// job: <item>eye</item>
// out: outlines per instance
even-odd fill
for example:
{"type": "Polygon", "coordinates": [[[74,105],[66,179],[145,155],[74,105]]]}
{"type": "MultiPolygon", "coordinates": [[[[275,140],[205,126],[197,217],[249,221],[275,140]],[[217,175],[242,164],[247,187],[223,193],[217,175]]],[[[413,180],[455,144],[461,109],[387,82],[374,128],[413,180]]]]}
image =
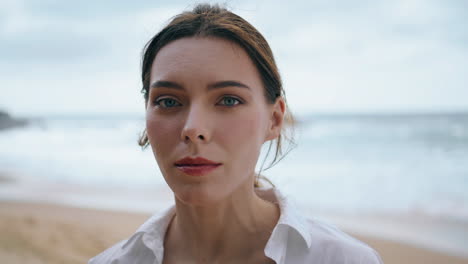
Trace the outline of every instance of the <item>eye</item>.
{"type": "Polygon", "coordinates": [[[169,98],[165,97],[167,98],[162,98],[155,100],[154,104],[162,108],[171,108],[179,106],[181,106],[181,105],[176,99],[172,98],[169,98]]]}
{"type": "Polygon", "coordinates": [[[235,97],[231,96],[225,96],[216,104],[220,105],[230,107],[240,104],[242,104],[242,101],[239,99],[235,97]]]}

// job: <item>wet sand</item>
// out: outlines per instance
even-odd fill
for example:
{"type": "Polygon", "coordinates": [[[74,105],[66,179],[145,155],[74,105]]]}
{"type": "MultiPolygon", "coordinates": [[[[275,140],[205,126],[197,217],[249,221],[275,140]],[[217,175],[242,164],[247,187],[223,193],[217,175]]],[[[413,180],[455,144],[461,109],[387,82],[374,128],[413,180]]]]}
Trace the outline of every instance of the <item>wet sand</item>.
{"type": "MultiPolygon", "coordinates": [[[[86,263],[88,259],[119,241],[128,237],[148,218],[149,214],[132,213],[102,210],[76,208],[72,207],[42,203],[20,202],[9,202],[1,201],[0,206],[0,258],[2,263],[20,264],[46,263],[50,264],[67,263],[86,263]]],[[[457,257],[441,252],[425,249],[399,242],[382,239],[367,235],[362,235],[351,232],[355,236],[367,243],[378,251],[386,264],[402,264],[409,263],[416,264],[420,263],[429,264],[435,263],[468,264],[468,258],[457,257]]]]}

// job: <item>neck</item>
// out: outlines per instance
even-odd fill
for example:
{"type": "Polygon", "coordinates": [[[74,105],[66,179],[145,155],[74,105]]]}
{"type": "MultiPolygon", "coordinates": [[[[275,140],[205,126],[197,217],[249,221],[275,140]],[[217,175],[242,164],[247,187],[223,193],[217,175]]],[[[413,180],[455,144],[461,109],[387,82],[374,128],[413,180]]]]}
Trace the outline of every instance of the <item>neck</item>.
{"type": "Polygon", "coordinates": [[[169,228],[166,237],[167,244],[166,248],[180,249],[184,252],[178,252],[177,255],[184,255],[186,259],[213,262],[220,262],[224,259],[232,259],[240,256],[251,257],[263,251],[273,229],[279,218],[279,207],[258,197],[251,184],[238,188],[229,197],[209,206],[192,206],[176,200],[176,214],[169,228]],[[176,248],[170,245],[175,242],[176,248]]]}

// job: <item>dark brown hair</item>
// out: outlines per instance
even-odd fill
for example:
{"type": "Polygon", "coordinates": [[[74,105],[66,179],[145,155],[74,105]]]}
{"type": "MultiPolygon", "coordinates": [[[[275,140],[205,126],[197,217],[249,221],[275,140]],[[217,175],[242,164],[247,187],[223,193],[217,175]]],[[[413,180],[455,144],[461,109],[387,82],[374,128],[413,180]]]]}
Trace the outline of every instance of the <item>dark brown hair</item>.
{"type": "MultiPolygon", "coordinates": [[[[191,11],[182,13],[174,17],[167,26],[166,26],[148,42],[144,48],[142,58],[142,70],[141,75],[143,86],[141,90],[145,100],[145,104],[148,103],[150,75],[152,65],[155,58],[160,49],[171,42],[186,37],[211,37],[222,38],[238,44],[245,50],[256,67],[261,77],[263,84],[267,102],[273,104],[280,97],[284,97],[284,92],[280,75],[271,50],[265,38],[249,23],[239,16],[217,5],[199,4],[191,11]]],[[[292,136],[285,136],[285,130],[283,129],[280,135],[276,140],[276,149],[274,157],[267,169],[276,164],[294,146],[292,136]],[[289,150],[283,153],[282,144],[284,140],[288,140],[289,150]]],[[[145,148],[150,144],[145,130],[139,140],[139,145],[145,148]]],[[[285,123],[292,128],[294,122],[292,116],[286,107],[285,123]]],[[[268,154],[271,150],[272,142],[269,143],[268,154]]],[[[259,186],[257,178],[254,186],[259,186]]],[[[263,163],[261,170],[263,170],[263,163]]]]}

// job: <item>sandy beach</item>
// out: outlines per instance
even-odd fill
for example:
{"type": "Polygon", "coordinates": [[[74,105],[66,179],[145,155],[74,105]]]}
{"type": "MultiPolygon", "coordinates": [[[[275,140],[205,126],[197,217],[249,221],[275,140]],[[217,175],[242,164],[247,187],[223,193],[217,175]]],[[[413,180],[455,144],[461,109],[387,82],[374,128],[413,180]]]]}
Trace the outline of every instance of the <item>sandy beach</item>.
{"type": "MultiPolygon", "coordinates": [[[[138,226],[142,224],[149,215],[145,214],[77,208],[52,204],[23,202],[8,202],[2,201],[0,205],[0,256],[2,263],[16,264],[63,263],[85,263],[90,258],[108,247],[132,234],[138,226]]],[[[373,247],[379,252],[386,264],[402,264],[409,263],[440,264],[444,263],[457,264],[468,263],[468,258],[466,259],[405,244],[357,234],[353,234],[373,247]]]]}

